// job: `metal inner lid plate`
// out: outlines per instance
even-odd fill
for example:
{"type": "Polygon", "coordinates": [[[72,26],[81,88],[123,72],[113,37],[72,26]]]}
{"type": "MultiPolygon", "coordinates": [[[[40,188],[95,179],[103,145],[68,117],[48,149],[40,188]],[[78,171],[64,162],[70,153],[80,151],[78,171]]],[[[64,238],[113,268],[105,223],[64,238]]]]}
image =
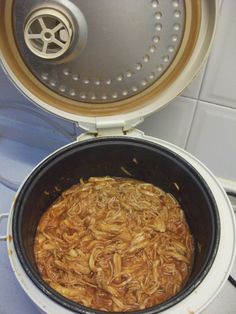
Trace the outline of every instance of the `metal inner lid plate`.
{"type": "Polygon", "coordinates": [[[95,5],[86,0],[75,0],[66,2],[61,0],[43,1],[36,1],[23,0],[14,2],[14,12],[13,25],[16,41],[23,60],[34,76],[55,93],[76,101],[88,103],[109,103],[122,100],[140,93],[159,79],[172,63],[180,47],[185,29],[185,23],[186,13],[184,0],[130,0],[126,1],[108,0],[101,0],[95,5]],[[51,42],[55,30],[59,32],[61,26],[61,32],[56,36],[57,44],[51,42]],[[25,39],[28,34],[28,44],[25,39]],[[40,49],[44,51],[40,55],[40,49]],[[69,34],[65,39],[65,34],[69,34]]]}

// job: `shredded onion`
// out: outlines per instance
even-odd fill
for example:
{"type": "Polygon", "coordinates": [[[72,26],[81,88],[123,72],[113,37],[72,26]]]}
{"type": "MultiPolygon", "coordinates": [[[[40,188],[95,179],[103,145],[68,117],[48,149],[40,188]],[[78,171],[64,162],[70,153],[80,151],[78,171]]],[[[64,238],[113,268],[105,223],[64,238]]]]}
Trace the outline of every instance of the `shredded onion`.
{"type": "Polygon", "coordinates": [[[48,209],[42,216],[38,226],[35,239],[34,250],[37,266],[43,280],[58,292],[70,300],[89,307],[110,312],[139,310],[159,304],[174,296],[182,289],[189,277],[193,261],[194,251],[193,239],[188,226],[182,209],[174,197],[151,184],[132,179],[104,177],[92,177],[86,182],[82,181],[64,192],[48,209]]]}

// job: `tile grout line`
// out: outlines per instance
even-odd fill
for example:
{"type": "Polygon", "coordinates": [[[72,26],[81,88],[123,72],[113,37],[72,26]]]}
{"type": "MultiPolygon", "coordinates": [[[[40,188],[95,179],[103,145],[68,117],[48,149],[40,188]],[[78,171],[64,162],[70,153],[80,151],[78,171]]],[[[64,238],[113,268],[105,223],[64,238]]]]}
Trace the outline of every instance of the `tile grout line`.
{"type": "Polygon", "coordinates": [[[187,150],[187,147],[189,143],[190,136],[192,131],[193,125],[197,110],[199,101],[198,99],[195,99],[196,102],[195,107],[191,121],[191,122],[188,134],[185,141],[184,149],[187,150]]]}

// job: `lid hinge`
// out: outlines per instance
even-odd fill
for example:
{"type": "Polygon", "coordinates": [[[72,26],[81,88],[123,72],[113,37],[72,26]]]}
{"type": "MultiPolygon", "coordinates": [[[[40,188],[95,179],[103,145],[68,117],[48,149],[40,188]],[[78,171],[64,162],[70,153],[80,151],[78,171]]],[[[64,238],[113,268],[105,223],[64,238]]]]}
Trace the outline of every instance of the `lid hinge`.
{"type": "Polygon", "coordinates": [[[134,118],[129,120],[121,119],[116,119],[109,117],[104,117],[102,118],[96,118],[94,119],[94,123],[88,122],[79,122],[78,125],[79,127],[84,129],[87,131],[87,135],[94,136],[120,136],[124,135],[131,130],[137,125],[143,121],[143,117],[134,118]]]}
{"type": "Polygon", "coordinates": [[[117,119],[113,121],[110,120],[105,118],[101,119],[102,118],[98,118],[97,120],[96,118],[96,124],[97,136],[121,135],[124,135],[125,133],[124,129],[125,125],[125,124],[124,120],[121,119],[117,119]]]}

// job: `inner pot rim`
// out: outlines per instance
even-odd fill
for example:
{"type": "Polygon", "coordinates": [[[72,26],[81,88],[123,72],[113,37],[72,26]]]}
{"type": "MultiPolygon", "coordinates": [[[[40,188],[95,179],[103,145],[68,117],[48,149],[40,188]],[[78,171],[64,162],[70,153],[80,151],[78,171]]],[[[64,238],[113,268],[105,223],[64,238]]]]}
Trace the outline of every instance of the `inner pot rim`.
{"type": "MultiPolygon", "coordinates": [[[[204,189],[209,201],[211,204],[211,209],[210,213],[213,221],[212,230],[212,237],[208,254],[203,264],[202,271],[195,277],[190,285],[183,288],[177,295],[158,305],[142,310],[126,312],[133,314],[137,313],[142,314],[148,313],[149,314],[159,313],[175,305],[187,297],[202,282],[208,273],[215,259],[218,250],[220,239],[220,220],[217,205],[209,186],[204,179],[192,165],[182,157],[170,149],[156,143],[141,139],[120,137],[114,137],[110,138],[103,138],[86,140],[82,142],[75,142],[63,147],[50,155],[37,165],[26,180],[18,193],[13,209],[12,229],[13,235],[13,241],[17,256],[19,261],[27,275],[38,288],[48,297],[60,305],[67,309],[77,313],[92,314],[96,313],[101,314],[106,314],[109,312],[89,308],[69,300],[61,295],[47,285],[29,263],[25,253],[19,230],[19,216],[21,212],[21,204],[29,187],[31,184],[45,168],[58,158],[64,156],[76,147],[77,151],[103,144],[108,145],[115,144],[134,145],[140,147],[164,152],[171,157],[175,159],[191,172],[204,189]]],[[[114,313],[120,314],[124,312],[115,312],[114,313]]]]}

